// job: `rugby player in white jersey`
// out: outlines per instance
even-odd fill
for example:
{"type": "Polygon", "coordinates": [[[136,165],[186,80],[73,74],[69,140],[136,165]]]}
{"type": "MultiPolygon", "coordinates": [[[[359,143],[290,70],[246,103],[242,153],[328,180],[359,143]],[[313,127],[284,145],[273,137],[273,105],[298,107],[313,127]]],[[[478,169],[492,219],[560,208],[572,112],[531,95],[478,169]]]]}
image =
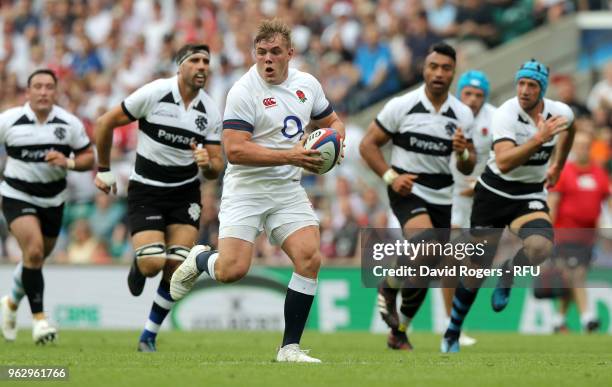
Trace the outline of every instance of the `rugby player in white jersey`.
{"type": "MultiPolygon", "coordinates": [[[[548,84],[549,69],[544,65],[533,59],[524,63],[516,73],[515,78],[517,95],[501,105],[493,115],[491,127],[493,135],[493,148],[484,172],[480,176],[476,185],[471,220],[472,236],[487,241],[486,260],[492,260],[503,229],[507,226],[522,240],[523,246],[512,259],[505,262],[502,268],[503,273],[493,293],[492,306],[496,312],[503,310],[509,302],[514,266],[538,265],[551,256],[554,236],[546,200],[546,186],[554,185],[559,177],[572,145],[574,133],[573,121],[574,117],[571,108],[563,103],[544,98],[548,84]]],[[[463,322],[475,299],[480,283],[474,279],[462,279],[455,292],[450,323],[441,344],[441,352],[459,352],[458,340],[463,322]]],[[[479,264],[489,266],[491,262],[479,264]]]]}
{"type": "Polygon", "coordinates": [[[110,155],[113,128],[138,120],[139,126],[136,162],[130,178],[128,190],[128,218],[135,254],[133,263],[128,276],[128,286],[133,296],[139,296],[143,290],[146,277],[153,277],[163,270],[163,275],[157,290],[149,316],[139,340],[138,352],[155,352],[157,334],[163,321],[174,304],[169,292],[169,282],[173,272],[185,258],[197,239],[201,209],[200,174],[209,179],[216,179],[224,166],[220,143],[221,115],[213,101],[203,89],[209,73],[210,50],[207,45],[187,44],[177,51],[176,59],[178,70],[177,76],[166,79],[159,79],[145,85],[128,96],[122,103],[100,117],[97,121],[96,132],[98,155],[98,172],[95,182],[96,186],[105,193],[116,192],[115,177],[110,169],[110,155]]]}
{"type": "Polygon", "coordinates": [[[321,362],[300,349],[299,343],[316,292],[317,278],[321,260],[318,220],[300,182],[302,168],[315,171],[321,162],[318,151],[304,149],[304,130],[312,121],[316,126],[333,128],[344,138],[345,128],[327,100],[320,84],[312,75],[289,68],[289,62],[294,54],[289,27],[280,20],[265,20],[259,26],[254,42],[256,64],[234,85],[228,94],[224,116],[223,145],[228,161],[220,209],[219,251],[211,251],[208,246],[195,246],[184,263],[176,271],[171,280],[171,295],[176,300],[183,298],[192,287],[201,273],[205,272],[214,280],[226,283],[237,281],[246,275],[250,268],[255,238],[264,229],[272,244],[280,245],[294,263],[294,272],[289,283],[284,306],[285,328],[282,343],[276,357],[277,362],[321,362]]]}
{"type": "Polygon", "coordinates": [[[38,345],[55,340],[57,331],[46,319],[43,306],[44,284],[42,269],[45,259],[53,250],[61,228],[64,204],[67,197],[66,176],[68,170],[84,171],[93,168],[94,156],[90,141],[80,120],[76,117],[55,104],[57,89],[57,77],[50,69],[40,69],[32,73],[28,79],[26,93],[27,101],[25,105],[9,109],[0,115],[0,144],[5,144],[8,157],[0,190],[2,197],[2,209],[10,230],[16,239],[23,254],[22,259],[14,273],[11,293],[1,299],[2,331],[4,338],[9,341],[15,340],[17,335],[16,322],[17,309],[23,297],[27,295],[33,319],[33,339],[38,345]]]}
{"type": "MultiPolygon", "coordinates": [[[[450,229],[453,180],[450,167],[452,153],[458,156],[453,160],[458,170],[465,174],[471,173],[475,163],[475,155],[471,139],[472,135],[473,115],[470,109],[449,92],[456,68],[456,53],[452,47],[444,43],[436,43],[430,48],[423,71],[424,85],[389,101],[371,124],[360,146],[360,153],[372,170],[380,176],[387,185],[390,205],[403,230],[404,237],[413,243],[432,241],[444,243],[449,239],[450,229]],[[393,146],[390,163],[386,161],[380,148],[391,141],[393,146]]],[[[379,285],[378,305],[381,316],[391,329],[387,341],[388,348],[399,350],[413,350],[406,334],[406,329],[425,299],[428,283],[418,283],[413,279],[406,280],[394,277],[386,277],[379,285]],[[399,316],[396,309],[396,296],[401,287],[402,303],[399,316]]],[[[417,257],[414,262],[422,262],[429,266],[435,266],[442,257],[436,256],[417,257]]]]}
{"type": "MultiPolygon", "coordinates": [[[[463,73],[458,79],[456,96],[471,109],[475,118],[473,127],[472,138],[477,157],[476,164],[472,173],[466,176],[457,169],[454,161],[456,154],[452,155],[451,167],[454,183],[451,216],[451,228],[470,229],[470,218],[473,201],[474,187],[477,179],[483,171],[487,162],[492,143],[491,120],[496,108],[487,102],[490,88],[489,81],[485,73],[477,70],[470,70],[463,73]]],[[[443,279],[442,285],[444,301],[448,319],[450,318],[453,297],[457,283],[448,277],[443,279]]],[[[476,340],[462,332],[460,339],[460,345],[467,346],[475,344],[476,340]]]]}

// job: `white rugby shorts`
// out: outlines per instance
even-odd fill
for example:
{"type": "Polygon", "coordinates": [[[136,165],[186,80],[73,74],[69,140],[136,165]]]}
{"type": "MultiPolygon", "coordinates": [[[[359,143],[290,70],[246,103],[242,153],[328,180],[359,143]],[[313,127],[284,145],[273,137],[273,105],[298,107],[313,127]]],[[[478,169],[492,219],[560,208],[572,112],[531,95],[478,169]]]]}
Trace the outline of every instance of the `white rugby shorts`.
{"type": "Polygon", "coordinates": [[[281,245],[288,236],[299,229],[310,225],[319,226],[319,221],[305,191],[301,189],[291,193],[224,196],[221,201],[219,216],[220,225],[219,230],[219,239],[232,237],[248,241],[253,243],[260,232],[265,231],[270,242],[275,245],[281,245]]]}
{"type": "Polygon", "coordinates": [[[473,203],[473,197],[468,197],[457,194],[453,194],[453,197],[451,213],[451,225],[455,227],[464,228],[470,228],[470,221],[473,203]]]}

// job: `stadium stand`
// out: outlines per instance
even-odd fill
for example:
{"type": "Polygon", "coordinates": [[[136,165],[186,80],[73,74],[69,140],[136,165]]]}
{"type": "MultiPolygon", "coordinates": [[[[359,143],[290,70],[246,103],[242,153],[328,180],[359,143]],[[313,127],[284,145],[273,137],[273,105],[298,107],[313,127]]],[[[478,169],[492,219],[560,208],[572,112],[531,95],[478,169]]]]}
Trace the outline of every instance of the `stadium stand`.
{"type": "MultiPolygon", "coordinates": [[[[611,9],[607,1],[456,0],[310,1],[302,0],[224,1],[202,0],[118,0],[1,1],[0,5],[0,110],[23,104],[27,75],[37,68],[50,67],[61,78],[59,103],[85,121],[90,136],[97,115],[115,105],[136,88],[154,78],[174,75],[174,51],[185,42],[208,42],[212,52],[212,74],[207,89],[222,109],[229,87],[253,63],[251,35],[259,19],[274,15],[291,22],[297,54],[292,65],[317,75],[336,109],[348,119],[346,163],[326,176],[306,176],[304,180],[321,221],[322,250],[332,263],[357,262],[359,228],[366,226],[383,227],[393,224],[375,178],[364,173],[357,149],[365,125],[372,119],[380,101],[419,82],[424,55],[429,44],[443,38],[458,46],[461,61],[490,72],[493,98],[500,101],[513,88],[510,75],[533,47],[546,47],[539,59],[553,66],[553,72],[576,73],[579,101],[584,104],[591,87],[593,97],[587,100],[591,115],[581,124],[597,133],[592,156],[611,173],[610,142],[612,136],[611,65],[600,76],[597,70],[611,54],[585,66],[578,45],[582,20],[571,13],[611,9]],[[560,54],[551,43],[563,44],[576,44],[560,54]],[[526,39],[516,40],[517,36],[527,33],[526,39]]],[[[53,262],[104,264],[130,261],[131,253],[125,221],[125,188],[134,156],[136,123],[116,130],[112,164],[120,176],[119,196],[111,198],[96,194],[91,172],[69,174],[70,199],[60,240],[53,262]]],[[[217,212],[221,187],[213,183],[205,183],[200,241],[215,244],[218,231],[217,212]]],[[[20,251],[4,223],[0,224],[0,262],[19,261],[20,251]]],[[[256,253],[260,263],[288,264],[282,252],[260,239],[256,253]]],[[[5,150],[0,150],[0,162],[6,158],[5,150]]]]}

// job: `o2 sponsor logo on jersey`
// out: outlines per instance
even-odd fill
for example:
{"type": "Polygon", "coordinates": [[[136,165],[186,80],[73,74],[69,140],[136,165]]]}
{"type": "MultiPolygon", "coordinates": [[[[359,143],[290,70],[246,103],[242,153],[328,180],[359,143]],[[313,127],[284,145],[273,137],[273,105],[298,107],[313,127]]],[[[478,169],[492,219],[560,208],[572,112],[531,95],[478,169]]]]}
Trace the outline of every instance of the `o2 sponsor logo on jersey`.
{"type": "Polygon", "coordinates": [[[276,106],[277,106],[277,104],[275,98],[276,97],[270,97],[268,98],[264,98],[262,101],[263,104],[266,109],[269,108],[276,106]]]}

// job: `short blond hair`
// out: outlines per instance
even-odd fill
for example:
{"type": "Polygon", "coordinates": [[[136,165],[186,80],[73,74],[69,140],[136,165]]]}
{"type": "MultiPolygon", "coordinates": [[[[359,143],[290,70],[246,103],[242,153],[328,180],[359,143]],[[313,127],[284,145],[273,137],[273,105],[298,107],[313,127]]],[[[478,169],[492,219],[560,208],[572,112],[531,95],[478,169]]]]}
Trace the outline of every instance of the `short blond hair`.
{"type": "Polygon", "coordinates": [[[273,39],[276,35],[280,35],[287,43],[288,47],[292,47],[291,36],[291,30],[287,24],[279,19],[275,18],[273,19],[268,19],[264,20],[259,24],[256,35],[254,41],[254,46],[256,46],[259,42],[263,41],[267,41],[273,39]]]}

